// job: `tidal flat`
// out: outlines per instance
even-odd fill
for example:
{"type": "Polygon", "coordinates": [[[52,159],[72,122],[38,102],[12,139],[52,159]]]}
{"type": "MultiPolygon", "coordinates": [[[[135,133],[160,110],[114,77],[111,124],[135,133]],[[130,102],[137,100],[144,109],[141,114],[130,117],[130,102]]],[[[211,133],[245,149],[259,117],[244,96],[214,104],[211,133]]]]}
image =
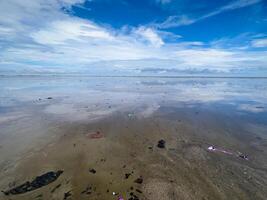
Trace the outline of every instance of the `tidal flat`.
{"type": "Polygon", "coordinates": [[[126,200],[203,200],[216,199],[265,200],[267,195],[267,78],[174,78],[152,77],[90,77],[26,76],[17,77],[0,77],[0,182],[0,200],[40,200],[53,199],[58,200],[69,199],[116,200],[120,198],[126,200]],[[63,171],[57,177],[46,182],[39,181],[29,184],[37,177],[50,172],[54,172],[63,171]],[[18,195],[7,192],[27,182],[31,189],[23,189],[18,195]]]}

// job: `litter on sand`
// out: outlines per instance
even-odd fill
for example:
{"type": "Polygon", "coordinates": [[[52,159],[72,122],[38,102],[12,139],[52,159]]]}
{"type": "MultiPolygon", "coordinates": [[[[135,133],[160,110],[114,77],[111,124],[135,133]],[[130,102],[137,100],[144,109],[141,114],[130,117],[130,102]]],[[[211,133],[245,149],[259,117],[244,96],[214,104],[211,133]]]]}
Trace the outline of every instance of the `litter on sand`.
{"type": "Polygon", "coordinates": [[[225,150],[221,148],[215,148],[214,146],[210,146],[206,149],[210,150],[208,151],[219,152],[230,155],[234,155],[238,157],[243,159],[248,160],[248,156],[239,152],[237,153],[232,152],[225,150]]]}
{"type": "Polygon", "coordinates": [[[119,200],[124,200],[120,195],[118,199],[119,200]]]}

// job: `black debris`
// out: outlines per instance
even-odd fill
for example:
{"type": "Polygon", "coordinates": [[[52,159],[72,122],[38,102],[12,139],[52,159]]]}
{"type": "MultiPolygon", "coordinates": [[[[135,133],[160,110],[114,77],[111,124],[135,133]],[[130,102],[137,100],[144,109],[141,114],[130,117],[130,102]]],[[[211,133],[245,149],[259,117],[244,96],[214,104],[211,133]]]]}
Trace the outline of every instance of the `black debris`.
{"type": "Polygon", "coordinates": [[[95,169],[91,169],[88,171],[94,174],[96,173],[96,170],[95,169]]]}
{"type": "Polygon", "coordinates": [[[160,148],[165,148],[165,142],[166,144],[165,140],[162,139],[158,141],[157,147],[160,148]]]}
{"type": "Polygon", "coordinates": [[[248,160],[248,156],[246,155],[241,154],[241,155],[238,156],[243,159],[248,160]]]}
{"type": "Polygon", "coordinates": [[[142,193],[142,191],[138,189],[135,190],[139,193],[142,193]]]}
{"type": "Polygon", "coordinates": [[[58,170],[60,171],[52,172],[54,171],[48,172],[40,176],[37,176],[32,182],[28,181],[24,183],[23,184],[11,189],[6,191],[1,191],[6,195],[10,195],[10,194],[14,195],[21,194],[38,189],[39,188],[47,185],[55,181],[63,172],[62,170],[58,170]]]}
{"type": "Polygon", "coordinates": [[[85,190],[80,193],[83,194],[91,194],[92,192],[92,187],[91,186],[87,186],[85,190]]]}
{"type": "Polygon", "coordinates": [[[54,99],[51,97],[47,97],[48,100],[54,99]]]}
{"type": "Polygon", "coordinates": [[[70,197],[72,195],[71,192],[72,191],[67,191],[69,192],[64,193],[64,197],[63,200],[69,199],[67,198],[70,197]]]}
{"type": "Polygon", "coordinates": [[[131,174],[132,173],[126,173],[125,175],[125,179],[128,179],[131,174]]]}
{"type": "Polygon", "coordinates": [[[131,197],[127,200],[139,200],[139,197],[132,192],[131,191],[130,195],[131,197]]]}
{"type": "Polygon", "coordinates": [[[144,183],[143,182],[143,178],[141,176],[134,181],[134,182],[140,184],[144,183]]]}

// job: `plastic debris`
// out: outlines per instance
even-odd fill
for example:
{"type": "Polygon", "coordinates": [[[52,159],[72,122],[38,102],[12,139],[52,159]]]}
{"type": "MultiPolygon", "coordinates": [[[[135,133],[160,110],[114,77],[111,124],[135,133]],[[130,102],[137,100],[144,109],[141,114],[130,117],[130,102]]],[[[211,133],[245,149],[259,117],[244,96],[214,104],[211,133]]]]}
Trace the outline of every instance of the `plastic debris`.
{"type": "Polygon", "coordinates": [[[237,153],[231,152],[220,148],[216,148],[213,146],[209,146],[207,149],[207,150],[217,152],[219,152],[230,155],[234,155],[238,157],[243,159],[248,160],[248,156],[239,152],[237,153]]]}

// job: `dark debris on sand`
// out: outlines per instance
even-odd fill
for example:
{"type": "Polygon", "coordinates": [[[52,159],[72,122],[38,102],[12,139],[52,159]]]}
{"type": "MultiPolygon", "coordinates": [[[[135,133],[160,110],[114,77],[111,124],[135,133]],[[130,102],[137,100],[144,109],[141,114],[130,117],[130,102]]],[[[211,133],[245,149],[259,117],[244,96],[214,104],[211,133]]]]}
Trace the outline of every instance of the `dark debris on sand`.
{"type": "Polygon", "coordinates": [[[96,170],[92,168],[93,169],[89,169],[89,173],[90,171],[93,175],[94,174],[96,173],[96,170]]]}
{"type": "Polygon", "coordinates": [[[125,179],[128,179],[131,175],[131,173],[126,173],[125,175],[125,179]]]}
{"type": "Polygon", "coordinates": [[[71,195],[71,191],[69,191],[65,193],[64,192],[64,196],[63,200],[67,200],[72,194],[71,195]]]}
{"type": "Polygon", "coordinates": [[[92,187],[91,186],[87,186],[85,189],[85,190],[82,191],[81,194],[87,194],[88,195],[92,193],[92,187]]]}
{"type": "Polygon", "coordinates": [[[64,171],[60,170],[55,172],[51,171],[46,173],[40,176],[38,176],[31,182],[28,181],[24,183],[23,184],[6,191],[1,191],[6,195],[10,195],[10,194],[14,195],[21,194],[31,191],[32,191],[47,185],[55,181],[63,172],[64,171]]]}
{"type": "Polygon", "coordinates": [[[143,179],[141,175],[140,177],[135,180],[134,182],[140,184],[144,183],[143,182],[143,179]]]}
{"type": "Polygon", "coordinates": [[[139,197],[132,192],[130,194],[130,198],[127,200],[139,200],[139,197]]]}
{"type": "Polygon", "coordinates": [[[162,139],[158,141],[157,147],[160,148],[165,148],[165,144],[166,144],[165,140],[162,139]]]}

